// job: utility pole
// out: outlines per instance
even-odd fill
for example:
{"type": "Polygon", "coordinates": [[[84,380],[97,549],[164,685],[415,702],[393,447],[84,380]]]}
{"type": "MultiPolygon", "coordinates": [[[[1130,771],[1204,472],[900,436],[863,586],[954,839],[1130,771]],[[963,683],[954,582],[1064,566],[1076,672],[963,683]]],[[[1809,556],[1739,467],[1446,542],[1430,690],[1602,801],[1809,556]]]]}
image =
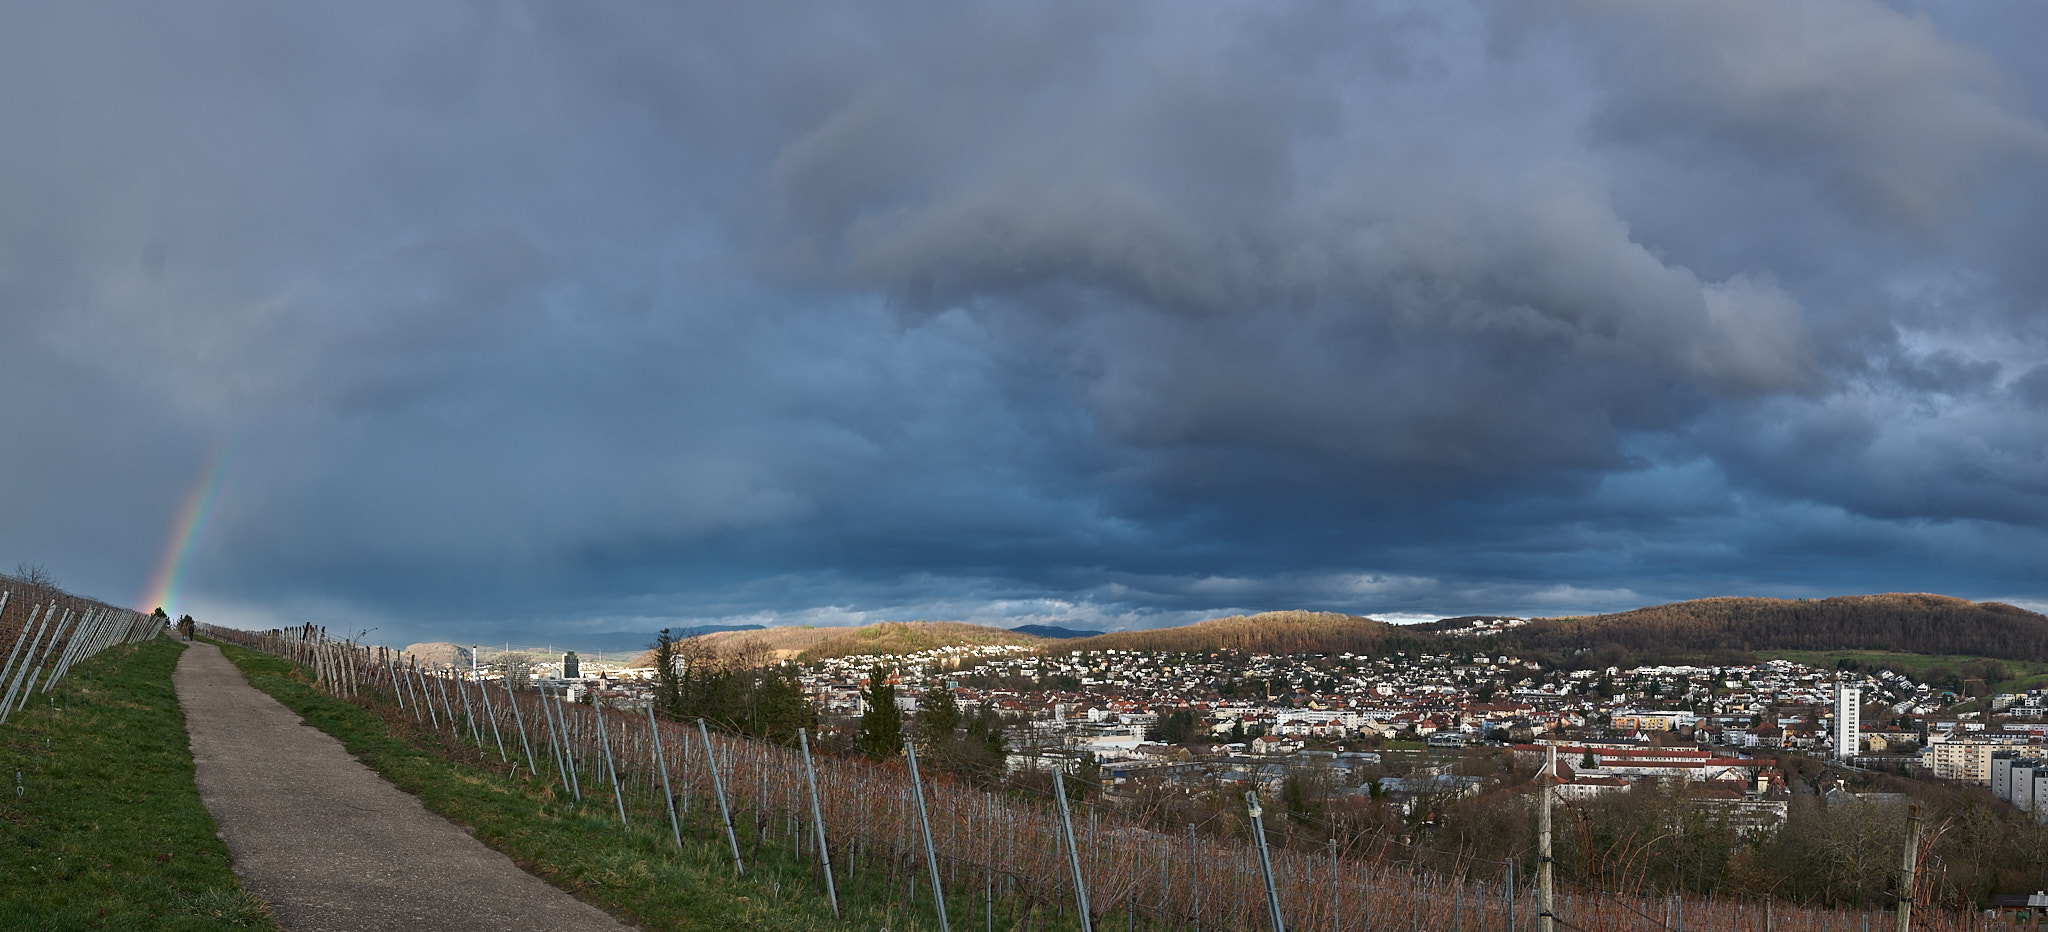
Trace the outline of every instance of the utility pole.
{"type": "Polygon", "coordinates": [[[1555,922],[1553,888],[1552,809],[1553,783],[1556,778],[1557,750],[1555,744],[1547,746],[1545,767],[1538,779],[1540,797],[1539,814],[1538,913],[1538,932],[1555,932],[1555,922]]]}
{"type": "Polygon", "coordinates": [[[1909,831],[1902,858],[1895,932],[1911,932],[1911,911],[1915,893],[1915,876],[1921,821],[1921,812],[1919,803],[1909,805],[1909,831]]]}

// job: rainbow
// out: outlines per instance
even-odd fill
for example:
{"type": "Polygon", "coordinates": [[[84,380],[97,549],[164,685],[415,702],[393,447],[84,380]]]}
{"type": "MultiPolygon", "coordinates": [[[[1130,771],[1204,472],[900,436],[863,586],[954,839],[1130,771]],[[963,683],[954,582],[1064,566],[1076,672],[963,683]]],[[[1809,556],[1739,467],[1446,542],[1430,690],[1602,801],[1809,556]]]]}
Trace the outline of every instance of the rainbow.
{"type": "Polygon", "coordinates": [[[201,535],[209,517],[229,458],[225,451],[216,454],[210,466],[201,473],[199,482],[187,495],[162,558],[138,606],[139,611],[149,612],[160,605],[174,619],[180,616],[177,604],[179,590],[184,578],[185,565],[195,542],[201,535]]]}

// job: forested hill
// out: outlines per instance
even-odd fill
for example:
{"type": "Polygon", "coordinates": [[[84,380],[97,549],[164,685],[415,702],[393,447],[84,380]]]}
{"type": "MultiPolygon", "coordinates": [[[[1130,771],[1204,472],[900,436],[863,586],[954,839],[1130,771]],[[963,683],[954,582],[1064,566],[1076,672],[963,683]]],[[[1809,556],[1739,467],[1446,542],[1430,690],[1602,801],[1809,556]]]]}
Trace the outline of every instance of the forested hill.
{"type": "Polygon", "coordinates": [[[1381,653],[1397,642],[1404,645],[1423,641],[1394,625],[1364,617],[1334,613],[1280,611],[1215,619],[1185,626],[1116,632],[1049,645],[1048,649],[1062,651],[1117,649],[1178,652],[1235,651],[1249,653],[1285,654],[1311,652],[1338,652],[1381,653]]]}
{"type": "Polygon", "coordinates": [[[1501,635],[1501,643],[1539,650],[1566,651],[1614,646],[1641,656],[1724,650],[1875,650],[1930,654],[1964,654],[2016,660],[2048,661],[2048,617],[2000,602],[1977,603],[1933,594],[1886,594],[1805,600],[1750,598],[1712,598],[1653,606],[1610,615],[1534,619],[1501,635]]]}

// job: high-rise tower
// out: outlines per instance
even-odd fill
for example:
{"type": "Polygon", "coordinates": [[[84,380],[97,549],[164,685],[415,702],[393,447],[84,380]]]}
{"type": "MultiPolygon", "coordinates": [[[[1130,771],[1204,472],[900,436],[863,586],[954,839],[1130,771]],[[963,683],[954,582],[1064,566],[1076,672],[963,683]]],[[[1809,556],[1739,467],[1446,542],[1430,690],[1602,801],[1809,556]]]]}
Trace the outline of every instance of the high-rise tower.
{"type": "Polygon", "coordinates": [[[1857,755],[1860,749],[1860,689],[1850,686],[1845,681],[1837,680],[1834,713],[1834,756],[1838,759],[1847,760],[1857,755]]]}

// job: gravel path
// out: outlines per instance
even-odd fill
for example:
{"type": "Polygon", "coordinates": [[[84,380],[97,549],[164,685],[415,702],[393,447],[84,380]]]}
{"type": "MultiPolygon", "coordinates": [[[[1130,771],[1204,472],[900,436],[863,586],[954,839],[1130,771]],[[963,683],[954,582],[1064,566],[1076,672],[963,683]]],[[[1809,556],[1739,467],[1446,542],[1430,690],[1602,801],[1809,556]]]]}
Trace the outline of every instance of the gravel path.
{"type": "Polygon", "coordinates": [[[629,929],[605,914],[529,874],[355,760],[339,743],[255,688],[213,645],[193,643],[179,659],[174,679],[192,745],[199,791],[231,852],[234,870],[249,891],[269,902],[287,930],[472,930],[545,929],[555,932],[629,929]]]}

